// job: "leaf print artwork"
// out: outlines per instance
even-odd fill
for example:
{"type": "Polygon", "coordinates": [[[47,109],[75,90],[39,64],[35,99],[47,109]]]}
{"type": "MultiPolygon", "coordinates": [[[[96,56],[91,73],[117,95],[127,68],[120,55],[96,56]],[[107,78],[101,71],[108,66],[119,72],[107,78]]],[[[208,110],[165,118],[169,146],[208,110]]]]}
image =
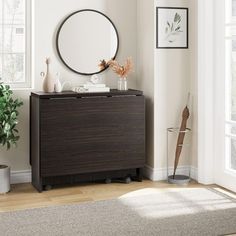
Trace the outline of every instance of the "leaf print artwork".
{"type": "Polygon", "coordinates": [[[174,43],[177,38],[177,36],[183,32],[181,28],[181,23],[182,19],[181,15],[179,15],[176,11],[173,22],[170,24],[168,20],[167,23],[165,30],[165,39],[170,43],[174,43]]]}
{"type": "Polygon", "coordinates": [[[189,9],[187,8],[171,7],[156,7],[156,48],[168,49],[171,48],[186,49],[188,48],[189,30],[189,21],[188,23],[189,15],[189,9]]]}

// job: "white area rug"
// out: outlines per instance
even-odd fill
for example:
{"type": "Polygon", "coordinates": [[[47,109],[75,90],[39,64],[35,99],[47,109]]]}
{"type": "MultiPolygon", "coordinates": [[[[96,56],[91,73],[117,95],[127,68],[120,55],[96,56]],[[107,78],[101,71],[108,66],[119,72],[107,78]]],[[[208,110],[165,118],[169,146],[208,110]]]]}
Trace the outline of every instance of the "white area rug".
{"type": "Polygon", "coordinates": [[[101,236],[111,235],[118,236],[134,235],[147,236],[151,235],[156,236],[166,236],[171,235],[175,236],[208,235],[223,235],[236,233],[236,199],[214,189],[191,188],[181,189],[183,188],[160,190],[148,188],[129,193],[123,196],[118,199],[79,204],[19,211],[0,214],[0,236],[15,236],[20,235],[29,236],[52,236],[72,236],[82,235],[88,236],[92,235],[101,236]]]}

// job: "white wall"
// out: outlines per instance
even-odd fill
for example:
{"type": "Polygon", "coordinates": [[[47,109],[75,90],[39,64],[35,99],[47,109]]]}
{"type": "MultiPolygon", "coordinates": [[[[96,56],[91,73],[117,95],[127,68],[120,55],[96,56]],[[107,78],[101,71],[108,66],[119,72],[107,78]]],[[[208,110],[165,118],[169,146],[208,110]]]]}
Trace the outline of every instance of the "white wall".
{"type": "MultiPolygon", "coordinates": [[[[33,26],[34,30],[33,49],[33,62],[34,72],[32,76],[32,79],[34,83],[34,89],[38,91],[42,89],[42,80],[39,75],[41,71],[45,71],[45,57],[51,57],[52,65],[51,69],[55,73],[60,70],[63,81],[69,81],[74,85],[83,84],[89,77],[80,76],[66,69],[58,59],[55,49],[55,37],[56,31],[61,21],[69,14],[74,11],[87,8],[95,9],[103,12],[109,16],[117,27],[120,38],[120,47],[117,59],[121,62],[130,55],[133,59],[136,66],[136,54],[137,18],[137,13],[136,0],[80,0],[49,0],[51,1],[43,0],[35,0],[33,8],[33,26]]],[[[18,144],[18,148],[7,151],[1,149],[0,154],[0,163],[10,165],[13,171],[30,170],[29,159],[29,97],[31,90],[22,90],[20,91],[15,91],[16,96],[20,97],[24,101],[24,105],[20,113],[20,119],[19,127],[21,138],[18,144]]],[[[102,74],[108,86],[112,88],[116,88],[117,80],[116,76],[112,73],[108,71],[102,74]]],[[[136,73],[134,73],[128,77],[129,87],[136,88],[136,73]]]]}
{"type": "Polygon", "coordinates": [[[155,79],[154,74],[154,32],[154,0],[138,0],[137,10],[138,36],[137,40],[138,44],[137,53],[138,62],[137,67],[137,87],[143,91],[146,99],[146,148],[147,164],[153,167],[154,165],[154,129],[154,79],[155,79]]]}
{"type": "MultiPolygon", "coordinates": [[[[195,65],[191,58],[196,54],[191,54],[195,47],[195,36],[193,35],[197,31],[193,28],[195,23],[194,18],[195,10],[192,6],[192,2],[187,0],[172,0],[168,1],[162,0],[157,0],[155,7],[188,7],[189,9],[189,49],[155,49],[155,91],[156,95],[155,100],[155,118],[156,140],[155,144],[156,148],[155,157],[155,168],[161,168],[166,166],[167,147],[166,136],[166,129],[169,127],[179,127],[182,119],[182,112],[187,102],[188,93],[190,92],[192,96],[192,100],[195,101],[193,92],[195,88],[192,89],[192,81],[195,82],[195,65]]],[[[190,106],[191,118],[188,122],[189,127],[193,128],[192,121],[196,114],[195,115],[194,110],[190,106]]],[[[194,159],[192,162],[196,163],[194,159]]]]}
{"type": "MultiPolygon", "coordinates": [[[[196,166],[196,158],[197,132],[196,134],[197,119],[196,110],[197,112],[196,93],[197,89],[196,84],[196,49],[197,45],[196,43],[197,27],[195,26],[196,18],[196,1],[180,0],[138,0],[138,49],[137,53],[139,62],[138,65],[139,69],[137,85],[139,89],[142,89],[148,98],[147,105],[148,110],[147,119],[149,123],[147,127],[149,132],[147,138],[149,140],[148,149],[148,160],[147,164],[150,170],[158,174],[158,170],[162,169],[166,167],[167,144],[166,139],[166,129],[169,127],[178,127],[181,121],[183,108],[186,104],[189,91],[192,95],[191,118],[189,121],[189,127],[193,128],[192,144],[192,164],[196,166]],[[189,7],[189,49],[156,49],[155,40],[156,42],[156,6],[169,7],[189,7]],[[154,113],[154,121],[152,119],[154,113]]],[[[150,174],[155,176],[155,173],[150,174]]]]}
{"type": "Polygon", "coordinates": [[[191,119],[192,137],[192,164],[194,167],[198,167],[198,1],[194,0],[190,0],[189,4],[190,10],[190,26],[189,31],[190,35],[189,39],[190,41],[190,59],[191,63],[190,68],[190,73],[191,83],[190,90],[192,97],[192,115],[191,119]]]}

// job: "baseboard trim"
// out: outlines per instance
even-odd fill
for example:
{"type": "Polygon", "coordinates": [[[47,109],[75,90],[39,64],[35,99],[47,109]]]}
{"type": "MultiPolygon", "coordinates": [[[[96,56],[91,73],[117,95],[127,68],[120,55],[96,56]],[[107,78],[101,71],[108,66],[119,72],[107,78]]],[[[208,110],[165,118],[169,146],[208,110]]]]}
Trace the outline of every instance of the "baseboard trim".
{"type": "Polygon", "coordinates": [[[198,181],[198,168],[194,166],[191,166],[191,171],[190,169],[191,174],[191,178],[197,181],[198,181]]]}
{"type": "Polygon", "coordinates": [[[11,184],[27,183],[30,183],[31,181],[31,170],[24,170],[22,171],[11,171],[11,184]]]}
{"type": "MultiPolygon", "coordinates": [[[[166,180],[167,178],[167,172],[166,168],[159,168],[155,169],[147,165],[146,165],[144,169],[144,176],[153,181],[157,181],[166,180]]],[[[31,170],[25,170],[23,171],[11,171],[11,184],[28,183],[32,182],[31,181],[31,170]]],[[[192,166],[190,168],[191,178],[195,180],[198,180],[198,170],[196,167],[192,166]]],[[[187,175],[188,167],[184,166],[180,166],[179,169],[182,172],[186,172],[187,175]]]]}
{"type": "MultiPolygon", "coordinates": [[[[144,169],[144,176],[153,181],[159,181],[166,180],[167,178],[167,169],[165,168],[159,168],[155,169],[147,165],[146,165],[144,169]]],[[[192,179],[197,180],[198,180],[198,169],[196,167],[192,166],[190,168],[190,175],[192,179]]],[[[185,173],[187,176],[189,169],[189,167],[185,166],[179,166],[178,169],[181,173],[185,173]]],[[[171,169],[173,169],[172,167],[171,169]]],[[[178,171],[177,172],[178,174],[178,171]]]]}

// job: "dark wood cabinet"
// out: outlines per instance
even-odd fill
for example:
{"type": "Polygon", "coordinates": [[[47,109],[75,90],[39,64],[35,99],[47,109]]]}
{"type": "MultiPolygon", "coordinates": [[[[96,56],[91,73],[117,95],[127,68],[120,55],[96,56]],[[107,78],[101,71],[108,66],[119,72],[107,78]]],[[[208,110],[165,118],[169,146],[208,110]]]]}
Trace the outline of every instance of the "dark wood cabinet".
{"type": "Polygon", "coordinates": [[[45,185],[50,185],[100,179],[122,177],[129,175],[136,176],[137,180],[142,180],[141,170],[144,166],[145,162],[145,100],[141,91],[132,90],[122,91],[113,90],[109,93],[78,94],[73,92],[53,93],[32,93],[30,97],[30,160],[32,167],[32,183],[38,191],[42,191],[45,185]]]}

